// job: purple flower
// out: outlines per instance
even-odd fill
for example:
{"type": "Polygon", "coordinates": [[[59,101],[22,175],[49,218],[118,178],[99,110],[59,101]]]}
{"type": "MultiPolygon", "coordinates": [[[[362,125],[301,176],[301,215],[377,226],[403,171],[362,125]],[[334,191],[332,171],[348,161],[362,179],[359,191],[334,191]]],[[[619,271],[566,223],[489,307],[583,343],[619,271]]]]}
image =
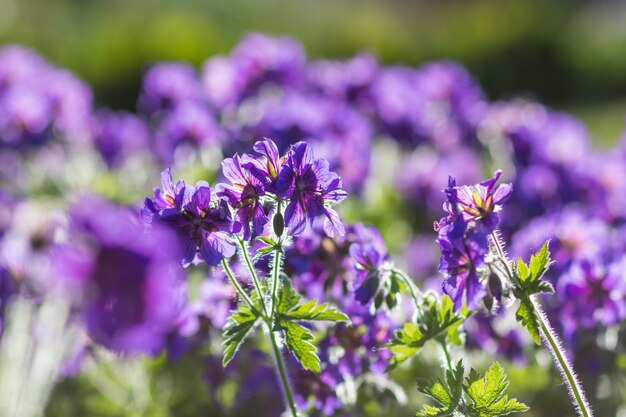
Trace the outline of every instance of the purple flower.
{"type": "Polygon", "coordinates": [[[234,62],[240,74],[245,81],[244,91],[248,94],[255,94],[262,85],[267,82],[288,86],[296,86],[304,80],[306,60],[306,55],[301,45],[295,40],[285,37],[273,37],[258,33],[254,33],[246,36],[233,51],[231,58],[234,62]]]}
{"type": "Polygon", "coordinates": [[[186,296],[186,286],[179,262],[178,248],[169,231],[154,226],[147,234],[130,210],[125,210],[99,198],[86,197],[71,210],[70,242],[54,248],[52,275],[61,284],[77,305],[89,334],[94,341],[117,352],[157,354],[164,347],[168,333],[174,328],[176,319],[184,304],[186,296]]]}
{"type": "Polygon", "coordinates": [[[263,160],[250,161],[247,166],[251,173],[264,183],[267,191],[276,192],[276,187],[282,167],[286,160],[286,156],[281,158],[278,149],[275,143],[270,139],[264,137],[264,140],[256,142],[253,149],[263,157],[263,160]]]}
{"type": "Polygon", "coordinates": [[[0,266],[0,336],[2,335],[3,325],[4,316],[6,307],[17,290],[17,286],[16,283],[11,276],[8,270],[1,265],[0,266]]]}
{"type": "Polygon", "coordinates": [[[167,163],[175,160],[176,153],[185,145],[194,150],[202,146],[213,145],[217,145],[222,141],[223,133],[216,121],[214,116],[209,110],[207,106],[198,102],[183,102],[167,114],[159,126],[155,134],[155,150],[158,157],[163,161],[167,163]]]}
{"type": "Polygon", "coordinates": [[[116,113],[110,112],[101,112],[96,115],[92,124],[92,133],[95,144],[107,165],[111,168],[120,166],[128,156],[145,148],[148,144],[149,136],[149,132],[147,124],[140,118],[132,114],[123,112],[116,113]]]}
{"type": "Polygon", "coordinates": [[[330,204],[341,202],[347,197],[347,193],[343,190],[341,178],[336,174],[329,171],[329,165],[328,161],[321,159],[314,160],[311,146],[304,142],[299,142],[291,147],[283,168],[280,173],[277,187],[279,198],[290,199],[284,213],[285,223],[290,229],[291,234],[296,235],[302,233],[308,222],[309,226],[317,216],[325,215],[324,230],[331,237],[336,234],[343,235],[345,231],[344,225],[336,211],[330,207],[330,204]]]}
{"type": "Polygon", "coordinates": [[[471,309],[477,308],[486,291],[481,284],[477,269],[484,264],[485,257],[489,250],[486,235],[476,230],[470,230],[463,236],[450,238],[450,236],[440,234],[438,241],[442,251],[439,270],[446,278],[443,284],[443,291],[450,296],[454,303],[456,312],[463,306],[463,299],[467,300],[467,306],[471,309]]]}
{"type": "Polygon", "coordinates": [[[232,220],[231,212],[225,200],[212,201],[211,189],[207,183],[202,181],[197,183],[195,187],[179,182],[174,190],[171,179],[171,174],[169,169],[162,173],[163,191],[155,190],[155,201],[147,198],[142,209],[142,216],[147,223],[153,224],[158,223],[165,224],[175,230],[183,250],[182,265],[187,266],[194,261],[196,254],[210,266],[216,266],[224,258],[228,258],[234,255],[236,248],[229,235],[238,231],[240,226],[232,220]]]}
{"type": "Polygon", "coordinates": [[[608,265],[596,259],[585,259],[575,263],[565,274],[561,276],[557,284],[557,293],[561,299],[563,304],[561,312],[562,322],[567,334],[573,334],[581,326],[585,328],[605,327],[618,323],[626,317],[626,282],[624,278],[626,263],[626,256],[622,256],[619,260],[608,265]]]}
{"type": "Polygon", "coordinates": [[[195,69],[190,65],[183,63],[163,63],[154,66],[148,70],[144,77],[141,95],[139,99],[139,108],[146,114],[151,115],[159,111],[170,110],[182,103],[188,101],[194,101],[201,98],[201,87],[195,69]]]}
{"type": "Polygon", "coordinates": [[[236,211],[236,215],[243,228],[243,236],[245,240],[250,240],[251,236],[250,224],[252,226],[252,232],[256,235],[262,234],[264,225],[269,221],[268,213],[261,201],[261,197],[265,195],[265,189],[264,184],[261,180],[250,173],[244,166],[248,163],[252,163],[252,158],[246,155],[240,157],[236,154],[231,158],[225,159],[222,163],[222,170],[225,177],[230,181],[232,185],[218,184],[217,189],[217,195],[225,198],[228,202],[236,211]]]}
{"type": "Polygon", "coordinates": [[[376,229],[372,228],[368,228],[368,238],[364,238],[361,242],[356,242],[351,245],[349,249],[350,255],[355,264],[357,279],[355,285],[355,294],[356,298],[361,304],[366,305],[380,292],[381,301],[385,294],[381,290],[383,286],[383,282],[389,273],[389,257],[382,237],[376,229]]]}
{"type": "Polygon", "coordinates": [[[501,184],[496,187],[495,185],[502,173],[499,169],[495,174],[493,178],[472,186],[460,186],[454,187],[448,194],[448,203],[445,207],[449,214],[454,214],[459,213],[464,222],[475,222],[485,227],[488,232],[492,231],[496,228],[499,219],[497,213],[501,208],[502,204],[509,198],[512,192],[512,188],[511,184],[501,184]]]}

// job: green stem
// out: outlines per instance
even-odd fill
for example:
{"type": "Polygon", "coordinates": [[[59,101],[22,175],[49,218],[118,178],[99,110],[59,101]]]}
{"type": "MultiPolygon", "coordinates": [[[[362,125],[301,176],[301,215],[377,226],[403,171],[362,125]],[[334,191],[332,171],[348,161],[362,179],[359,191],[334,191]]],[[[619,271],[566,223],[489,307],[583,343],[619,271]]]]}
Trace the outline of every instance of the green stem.
{"type": "MultiPolygon", "coordinates": [[[[561,346],[561,343],[556,334],[553,330],[542,307],[538,296],[532,295],[530,300],[540,323],[541,330],[541,334],[546,346],[552,355],[557,366],[561,371],[564,382],[567,386],[570,393],[575,402],[575,405],[581,417],[592,417],[592,413],[585,396],[583,388],[579,383],[575,375],[573,368],[561,346]]],[[[504,265],[507,274],[512,283],[519,287],[519,283],[513,271],[498,237],[495,231],[491,236],[493,245],[499,258],[504,265]]]]}
{"type": "Polygon", "coordinates": [[[441,341],[440,343],[442,347],[443,352],[445,357],[448,369],[448,370],[453,371],[453,368],[450,354],[447,346],[445,342],[446,341],[441,341]]]}
{"type": "Polygon", "coordinates": [[[268,324],[269,335],[277,365],[277,366],[282,384],[287,400],[292,416],[293,417],[298,417],[297,407],[295,403],[294,398],[286,372],[285,367],[282,356],[275,337],[274,333],[268,324]]]}
{"type": "Polygon", "coordinates": [[[421,318],[421,309],[420,300],[417,294],[419,291],[415,286],[411,279],[403,272],[397,269],[393,269],[391,272],[396,274],[404,281],[410,292],[414,302],[416,310],[417,315],[421,318]]]}
{"type": "Polygon", "coordinates": [[[275,311],[277,303],[277,291],[279,284],[281,258],[282,253],[278,249],[274,251],[274,260],[272,270],[272,285],[271,308],[271,318],[274,318],[275,311]]]}
{"type": "Polygon", "coordinates": [[[222,259],[222,265],[229,279],[234,286],[238,294],[243,298],[253,311],[257,311],[256,307],[248,295],[236,279],[226,259],[222,259]]]}
{"type": "Polygon", "coordinates": [[[262,289],[261,283],[251,260],[244,240],[239,237],[239,244],[247,267],[249,271],[255,287],[259,295],[262,308],[265,318],[271,320],[271,318],[268,314],[267,309],[265,305],[264,295],[262,289]]]}
{"type": "Polygon", "coordinates": [[[561,346],[561,343],[549,322],[545,314],[537,296],[531,296],[531,301],[539,320],[545,344],[552,354],[558,367],[560,368],[564,382],[567,384],[569,392],[576,402],[579,414],[583,417],[592,417],[591,409],[586,399],[584,391],[577,379],[572,366],[561,346]]]}

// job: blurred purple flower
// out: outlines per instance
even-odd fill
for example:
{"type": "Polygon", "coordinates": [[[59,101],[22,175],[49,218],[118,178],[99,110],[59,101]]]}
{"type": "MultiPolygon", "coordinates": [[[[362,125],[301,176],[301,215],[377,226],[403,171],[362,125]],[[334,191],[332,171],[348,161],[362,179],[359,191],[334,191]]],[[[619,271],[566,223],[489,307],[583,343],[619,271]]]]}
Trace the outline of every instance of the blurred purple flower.
{"type": "Polygon", "coordinates": [[[92,125],[92,134],[95,145],[109,168],[114,168],[118,167],[131,155],[145,149],[148,145],[149,139],[149,130],[147,124],[140,118],[130,113],[103,111],[95,115],[92,125]]]}
{"type": "Polygon", "coordinates": [[[70,243],[55,247],[51,274],[57,280],[62,280],[62,286],[77,304],[90,337],[98,343],[117,352],[158,354],[164,346],[167,335],[174,327],[176,318],[183,307],[186,295],[186,286],[174,237],[167,231],[154,226],[147,234],[130,210],[125,210],[99,198],[85,197],[71,210],[70,243]]]}
{"type": "Polygon", "coordinates": [[[626,256],[622,256],[619,260],[608,265],[596,259],[584,259],[574,263],[559,279],[557,285],[557,293],[563,304],[560,311],[561,321],[567,334],[571,335],[581,326],[585,328],[602,328],[618,323],[626,318],[626,256]]]}
{"type": "Polygon", "coordinates": [[[139,107],[141,111],[148,115],[152,115],[160,111],[167,111],[171,110],[184,102],[201,100],[201,87],[195,70],[190,64],[173,62],[158,64],[149,69],[144,76],[142,89],[139,101],[139,107]]]}
{"type": "Polygon", "coordinates": [[[213,114],[211,113],[206,105],[196,102],[183,102],[166,115],[160,124],[154,136],[156,155],[164,162],[169,163],[175,160],[175,154],[178,148],[182,145],[188,145],[194,149],[208,145],[217,145],[221,143],[223,136],[223,132],[217,123],[213,114]]]}

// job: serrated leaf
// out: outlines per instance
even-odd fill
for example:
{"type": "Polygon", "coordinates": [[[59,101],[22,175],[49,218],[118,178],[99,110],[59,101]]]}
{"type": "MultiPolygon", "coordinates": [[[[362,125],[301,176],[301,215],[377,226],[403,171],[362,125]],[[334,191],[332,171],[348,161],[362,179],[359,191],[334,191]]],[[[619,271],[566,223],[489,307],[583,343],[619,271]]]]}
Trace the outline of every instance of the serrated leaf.
{"type": "Polygon", "coordinates": [[[336,322],[345,321],[349,321],[348,316],[342,312],[326,303],[318,305],[316,299],[315,299],[295,307],[282,315],[283,318],[289,320],[325,321],[332,321],[336,322]]]}
{"type": "Polygon", "coordinates": [[[463,382],[464,368],[460,360],[455,368],[446,372],[446,380],[445,382],[439,378],[435,379],[423,380],[418,381],[418,390],[434,399],[438,403],[438,407],[425,405],[423,410],[417,413],[417,417],[439,417],[452,416],[460,402],[463,390],[463,382]]]}
{"type": "Polygon", "coordinates": [[[542,247],[539,252],[531,256],[530,265],[530,277],[531,281],[536,281],[540,279],[542,275],[546,272],[549,266],[550,262],[550,254],[548,249],[549,241],[546,241],[542,247]]]}
{"type": "Polygon", "coordinates": [[[537,345],[541,345],[540,333],[540,329],[539,318],[529,297],[526,297],[520,300],[520,304],[516,312],[516,319],[521,325],[527,329],[530,334],[537,345]]]}
{"type": "Polygon", "coordinates": [[[282,285],[281,285],[278,296],[277,313],[286,313],[297,305],[301,298],[300,294],[294,290],[289,279],[283,279],[282,285]]]}
{"type": "Polygon", "coordinates": [[[321,370],[319,357],[317,355],[317,348],[313,343],[314,337],[311,330],[297,323],[289,321],[285,321],[280,323],[285,335],[285,343],[294,356],[303,367],[304,369],[309,370],[317,374],[319,374],[321,370]]]}
{"type": "Polygon", "coordinates": [[[429,340],[439,340],[444,343],[449,342],[456,344],[461,344],[461,338],[459,332],[459,327],[466,318],[464,315],[454,313],[452,300],[445,294],[439,302],[433,301],[425,300],[423,305],[424,309],[416,324],[407,322],[401,330],[396,331],[393,340],[385,346],[392,352],[392,357],[390,362],[389,369],[393,369],[417,353],[429,340]]]}
{"type": "Polygon", "coordinates": [[[530,275],[530,272],[528,267],[525,263],[521,258],[518,258],[517,267],[518,275],[521,282],[523,282],[527,281],[530,275]]]}
{"type": "Polygon", "coordinates": [[[510,399],[504,393],[509,384],[505,373],[499,362],[494,362],[483,378],[476,371],[471,370],[464,388],[471,401],[466,404],[469,410],[470,416],[483,417],[492,417],[503,416],[515,412],[523,412],[529,409],[525,404],[519,402],[515,399],[510,399]]]}
{"type": "Polygon", "coordinates": [[[222,344],[224,348],[222,365],[225,366],[233,359],[236,353],[248,334],[255,325],[259,317],[257,312],[252,310],[248,305],[240,305],[238,309],[231,312],[231,314],[222,332],[223,340],[222,344]]]}

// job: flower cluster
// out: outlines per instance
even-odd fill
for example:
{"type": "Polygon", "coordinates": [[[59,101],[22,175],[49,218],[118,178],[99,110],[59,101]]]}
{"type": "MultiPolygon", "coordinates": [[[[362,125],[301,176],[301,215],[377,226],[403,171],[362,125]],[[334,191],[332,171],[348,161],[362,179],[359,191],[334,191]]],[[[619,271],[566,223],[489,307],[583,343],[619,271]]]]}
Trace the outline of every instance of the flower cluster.
{"type": "Polygon", "coordinates": [[[180,181],[174,186],[170,168],[161,174],[162,188],[154,190],[154,199],[146,198],[142,210],[144,221],[149,224],[165,224],[175,231],[184,250],[183,265],[190,265],[197,257],[211,266],[216,266],[224,259],[234,255],[237,247],[230,237],[234,234],[241,234],[244,241],[261,234],[269,221],[271,209],[280,211],[284,203],[284,221],[291,235],[298,235],[319,216],[325,216],[324,229],[329,236],[345,233],[343,223],[332,206],[346,198],[341,179],[338,175],[329,171],[328,162],[322,159],[314,159],[310,145],[304,142],[293,145],[285,156],[280,157],[276,146],[269,138],[256,143],[255,148],[261,156],[246,154],[225,159],[222,163],[223,176],[231,183],[219,183],[213,193],[208,183],[199,181],[194,187],[180,181]]]}
{"type": "Polygon", "coordinates": [[[485,264],[485,257],[489,251],[488,236],[495,231],[499,221],[498,212],[501,208],[503,203],[513,192],[510,184],[495,185],[501,175],[501,171],[497,171],[493,178],[472,186],[457,186],[454,178],[450,177],[448,186],[445,190],[447,198],[444,208],[449,214],[438,222],[438,237],[437,241],[442,251],[439,270],[446,278],[443,287],[444,292],[450,296],[455,304],[455,309],[459,310],[465,299],[469,308],[475,309],[479,304],[486,291],[479,277],[479,268],[485,264]]]}

